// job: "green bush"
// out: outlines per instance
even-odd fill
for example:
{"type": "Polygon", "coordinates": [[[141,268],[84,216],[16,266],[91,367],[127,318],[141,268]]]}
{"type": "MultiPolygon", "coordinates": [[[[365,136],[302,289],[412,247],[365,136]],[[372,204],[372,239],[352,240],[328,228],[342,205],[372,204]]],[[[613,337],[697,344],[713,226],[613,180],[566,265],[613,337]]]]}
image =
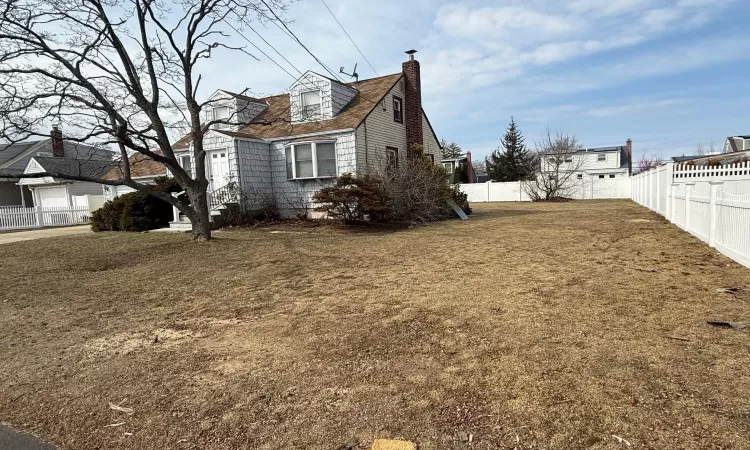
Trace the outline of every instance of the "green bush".
{"type": "MultiPolygon", "coordinates": [[[[172,206],[166,202],[143,192],[132,192],[118,197],[105,203],[103,207],[93,212],[91,219],[92,230],[96,232],[105,231],[144,231],[168,226],[173,217],[172,206]]],[[[164,177],[155,179],[155,185],[167,193],[180,192],[182,188],[172,179],[164,177]]]]}
{"type": "MultiPolygon", "coordinates": [[[[451,197],[454,202],[463,210],[466,215],[469,215],[473,212],[468,201],[468,195],[460,190],[460,185],[454,185],[451,189],[451,197]]],[[[451,211],[450,216],[451,217],[455,216],[455,212],[451,211]]]]}
{"type": "Polygon", "coordinates": [[[313,195],[313,200],[321,205],[314,210],[325,213],[331,218],[341,220],[348,223],[355,223],[368,221],[377,222],[385,221],[390,214],[390,209],[388,199],[379,180],[374,177],[366,175],[360,178],[356,178],[351,173],[346,173],[337,178],[334,184],[323,188],[313,195]]]}

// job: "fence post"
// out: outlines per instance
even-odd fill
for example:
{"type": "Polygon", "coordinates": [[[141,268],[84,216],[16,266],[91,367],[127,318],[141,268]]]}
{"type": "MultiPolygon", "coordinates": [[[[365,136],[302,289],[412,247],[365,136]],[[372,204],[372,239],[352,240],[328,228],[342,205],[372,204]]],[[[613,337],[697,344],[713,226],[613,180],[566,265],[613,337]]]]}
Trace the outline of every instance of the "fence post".
{"type": "Polygon", "coordinates": [[[36,206],[34,207],[35,209],[37,226],[42,227],[44,226],[43,215],[42,210],[42,206],[36,206]]]}
{"type": "Polygon", "coordinates": [[[676,189],[679,184],[672,182],[670,184],[668,196],[667,201],[667,207],[668,219],[671,223],[675,223],[675,200],[674,198],[676,189]]]}
{"type": "Polygon", "coordinates": [[[709,225],[709,246],[715,247],[716,232],[717,218],[717,199],[719,190],[724,182],[722,181],[709,181],[710,187],[710,220],[709,225]]]}
{"type": "Polygon", "coordinates": [[[689,231],[690,220],[691,200],[691,191],[693,187],[697,183],[694,182],[690,183],[686,183],[685,186],[686,193],[685,194],[685,216],[684,227],[686,231],[689,231]]]}

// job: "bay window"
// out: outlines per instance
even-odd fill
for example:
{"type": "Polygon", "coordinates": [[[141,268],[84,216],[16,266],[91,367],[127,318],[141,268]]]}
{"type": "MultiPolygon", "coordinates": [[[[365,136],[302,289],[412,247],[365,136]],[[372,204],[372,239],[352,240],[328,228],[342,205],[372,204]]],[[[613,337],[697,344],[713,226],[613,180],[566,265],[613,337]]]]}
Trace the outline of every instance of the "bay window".
{"type": "Polygon", "coordinates": [[[285,148],[286,168],[286,175],[288,179],[325,178],[337,176],[337,167],[335,141],[318,141],[320,142],[299,143],[291,144],[285,148]]]}

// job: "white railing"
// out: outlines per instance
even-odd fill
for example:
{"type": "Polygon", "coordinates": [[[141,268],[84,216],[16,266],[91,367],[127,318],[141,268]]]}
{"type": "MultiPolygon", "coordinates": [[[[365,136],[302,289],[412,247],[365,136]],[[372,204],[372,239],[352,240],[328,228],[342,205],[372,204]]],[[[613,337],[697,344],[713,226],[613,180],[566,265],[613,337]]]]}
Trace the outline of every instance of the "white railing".
{"type": "Polygon", "coordinates": [[[88,206],[83,206],[69,207],[65,206],[57,207],[33,207],[27,208],[13,206],[9,207],[0,207],[0,231],[27,229],[45,227],[65,226],[83,224],[88,223],[91,214],[88,206]]]}
{"type": "Polygon", "coordinates": [[[692,234],[741,264],[750,267],[750,162],[744,161],[723,165],[707,165],[701,166],[669,163],[642,173],[632,177],[632,200],[664,216],[674,224],[692,234]]]}

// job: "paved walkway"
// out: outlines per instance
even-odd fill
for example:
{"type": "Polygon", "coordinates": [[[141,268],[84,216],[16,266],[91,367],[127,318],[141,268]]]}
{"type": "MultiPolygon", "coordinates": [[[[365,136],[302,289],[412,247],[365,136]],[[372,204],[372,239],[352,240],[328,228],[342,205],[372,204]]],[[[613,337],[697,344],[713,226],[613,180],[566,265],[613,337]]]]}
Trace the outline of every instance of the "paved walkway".
{"type": "Polygon", "coordinates": [[[92,233],[90,225],[82,225],[60,228],[52,228],[23,231],[0,233],[0,245],[13,242],[30,240],[53,237],[92,233]]]}
{"type": "Polygon", "coordinates": [[[4,425],[0,424],[0,449],[17,450],[55,450],[55,446],[43,442],[37,438],[31,435],[17,432],[4,425]]]}

